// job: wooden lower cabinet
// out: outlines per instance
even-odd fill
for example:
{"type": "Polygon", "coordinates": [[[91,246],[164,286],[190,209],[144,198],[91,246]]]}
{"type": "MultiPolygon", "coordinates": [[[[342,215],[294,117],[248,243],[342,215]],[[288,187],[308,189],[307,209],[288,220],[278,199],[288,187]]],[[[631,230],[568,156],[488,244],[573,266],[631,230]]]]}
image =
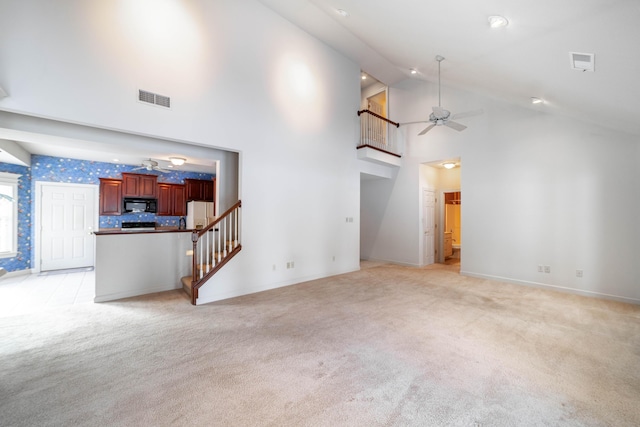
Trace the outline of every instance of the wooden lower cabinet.
{"type": "Polygon", "coordinates": [[[180,184],[161,183],[157,185],[158,207],[156,215],[161,216],[182,216],[186,215],[186,209],[185,186],[180,184]]]}
{"type": "Polygon", "coordinates": [[[122,211],[122,180],[106,178],[100,178],[100,203],[99,205],[100,215],[121,215],[122,211]]]}

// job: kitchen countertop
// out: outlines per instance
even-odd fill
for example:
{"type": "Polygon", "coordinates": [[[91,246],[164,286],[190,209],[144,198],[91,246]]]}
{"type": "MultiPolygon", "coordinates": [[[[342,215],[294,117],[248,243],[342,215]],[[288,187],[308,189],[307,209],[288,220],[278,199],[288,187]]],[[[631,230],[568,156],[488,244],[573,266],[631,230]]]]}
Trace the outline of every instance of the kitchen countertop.
{"type": "Polygon", "coordinates": [[[199,230],[185,229],[178,229],[178,227],[172,226],[159,226],[154,229],[140,229],[130,228],[126,229],[116,228],[102,228],[94,232],[95,235],[103,235],[126,234],[151,234],[155,233],[186,232],[191,232],[199,230]]]}

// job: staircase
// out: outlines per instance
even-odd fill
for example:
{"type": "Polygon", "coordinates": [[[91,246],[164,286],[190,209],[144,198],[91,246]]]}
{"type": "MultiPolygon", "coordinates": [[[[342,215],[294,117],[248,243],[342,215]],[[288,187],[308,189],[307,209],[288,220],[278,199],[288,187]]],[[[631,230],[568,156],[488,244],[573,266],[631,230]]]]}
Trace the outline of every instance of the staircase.
{"type": "Polygon", "coordinates": [[[213,222],[201,230],[197,230],[192,232],[193,252],[192,275],[184,277],[181,280],[184,289],[191,298],[191,304],[196,305],[199,288],[229,261],[240,252],[242,248],[240,238],[240,217],[241,201],[239,201],[230,208],[213,222]]]}

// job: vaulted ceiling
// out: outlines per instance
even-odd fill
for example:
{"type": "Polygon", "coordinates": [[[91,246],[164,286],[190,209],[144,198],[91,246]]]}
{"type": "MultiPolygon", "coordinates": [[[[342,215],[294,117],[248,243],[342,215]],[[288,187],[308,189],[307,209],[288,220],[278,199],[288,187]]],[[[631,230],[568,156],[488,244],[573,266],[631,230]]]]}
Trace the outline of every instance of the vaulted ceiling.
{"type": "Polygon", "coordinates": [[[511,103],[571,116],[580,120],[600,123],[604,126],[640,135],[640,57],[635,50],[640,37],[640,2],[636,0],[547,0],[525,1],[501,0],[453,0],[443,1],[423,0],[259,0],[265,5],[358,63],[363,70],[390,86],[408,77],[437,81],[437,54],[447,58],[442,63],[442,84],[506,100],[511,103]],[[595,54],[595,71],[579,71],[571,68],[570,52],[595,54]],[[509,26],[498,29],[490,28],[487,18],[492,15],[501,15],[507,18],[509,26]],[[531,96],[543,99],[543,105],[531,106],[531,96]],[[410,73],[411,67],[419,71],[414,77],[410,73]],[[336,12],[341,9],[348,13],[346,17],[336,12]]]}

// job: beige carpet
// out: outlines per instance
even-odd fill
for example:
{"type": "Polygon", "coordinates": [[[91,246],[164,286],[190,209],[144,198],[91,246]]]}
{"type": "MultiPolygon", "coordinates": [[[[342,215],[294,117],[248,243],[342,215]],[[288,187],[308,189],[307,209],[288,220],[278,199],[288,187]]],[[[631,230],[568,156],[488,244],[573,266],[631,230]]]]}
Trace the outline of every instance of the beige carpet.
{"type": "Polygon", "coordinates": [[[636,306],[463,277],[452,267],[421,269],[392,266],[378,266],[353,273],[193,308],[182,293],[176,291],[109,303],[73,306],[65,310],[0,319],[0,425],[5,426],[215,426],[413,426],[640,426],[640,307],[636,306]]]}

